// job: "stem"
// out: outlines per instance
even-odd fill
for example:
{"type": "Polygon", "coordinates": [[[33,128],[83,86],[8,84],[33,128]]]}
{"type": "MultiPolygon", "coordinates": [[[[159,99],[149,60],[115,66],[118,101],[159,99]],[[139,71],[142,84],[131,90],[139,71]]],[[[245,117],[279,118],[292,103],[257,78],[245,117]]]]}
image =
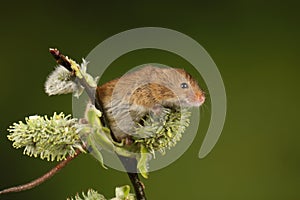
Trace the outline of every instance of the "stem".
{"type": "MultiPolygon", "coordinates": [[[[141,182],[139,178],[138,173],[134,173],[128,172],[133,170],[134,169],[135,172],[137,168],[137,160],[134,158],[130,158],[124,157],[119,155],[119,159],[120,159],[123,165],[126,170],[132,184],[134,188],[137,200],[146,200],[143,183],[141,182]]],[[[96,95],[95,88],[93,88],[88,84],[84,78],[80,79],[76,77],[76,81],[84,87],[89,97],[94,104],[95,102],[95,107],[100,110],[103,114],[103,115],[100,119],[103,125],[109,128],[109,124],[106,118],[104,110],[102,107],[100,100],[98,99],[98,95],[96,95]]],[[[55,49],[49,49],[50,52],[56,60],[56,62],[64,67],[71,72],[75,76],[75,74],[67,57],[60,53],[59,50],[55,49]]],[[[111,132],[113,140],[117,138],[114,135],[112,131],[111,132]]]]}
{"type": "Polygon", "coordinates": [[[127,173],[129,177],[131,182],[132,182],[135,192],[137,200],[146,200],[146,198],[144,190],[144,186],[142,182],[140,181],[137,173],[131,173],[129,172],[127,173]]]}
{"type": "Polygon", "coordinates": [[[49,179],[57,173],[62,169],[71,161],[81,153],[81,151],[80,150],[76,150],[76,154],[72,157],[72,156],[67,157],[66,160],[64,160],[62,161],[49,171],[45,174],[38,178],[28,183],[21,185],[5,189],[1,191],[0,190],[0,195],[2,194],[15,192],[19,192],[23,191],[28,190],[37,186],[49,179]]]}
{"type": "Polygon", "coordinates": [[[133,173],[129,171],[136,171],[137,161],[135,158],[130,158],[122,156],[119,155],[119,159],[120,159],[123,165],[128,172],[127,173],[131,182],[133,186],[135,191],[136,197],[139,200],[146,200],[146,198],[144,190],[144,185],[140,180],[137,173],[133,173]]]}

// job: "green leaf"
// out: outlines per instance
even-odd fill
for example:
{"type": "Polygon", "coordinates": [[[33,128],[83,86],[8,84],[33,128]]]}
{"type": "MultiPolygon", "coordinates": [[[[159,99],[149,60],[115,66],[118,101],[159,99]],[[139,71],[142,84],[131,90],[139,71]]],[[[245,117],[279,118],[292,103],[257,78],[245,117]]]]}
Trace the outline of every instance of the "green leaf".
{"type": "Polygon", "coordinates": [[[138,158],[138,162],[137,167],[139,171],[144,178],[148,178],[148,163],[151,157],[151,155],[145,147],[144,145],[141,145],[140,152],[140,154],[138,158]]]}
{"type": "Polygon", "coordinates": [[[115,190],[115,193],[116,197],[111,200],[133,200],[135,199],[134,195],[130,193],[130,186],[126,185],[125,186],[119,187],[118,186],[115,190]]]}
{"type": "Polygon", "coordinates": [[[88,122],[88,123],[78,125],[78,131],[87,148],[90,152],[101,164],[106,169],[101,151],[104,149],[113,152],[115,151],[115,145],[114,145],[110,136],[110,132],[108,128],[103,127],[99,118],[101,116],[101,112],[97,109],[96,109],[94,105],[89,104],[87,105],[86,118],[88,122]]]}
{"type": "Polygon", "coordinates": [[[107,169],[107,168],[104,164],[104,160],[99,148],[97,148],[97,145],[94,140],[92,140],[89,136],[88,139],[88,143],[91,150],[90,151],[90,152],[100,163],[103,168],[107,169]]]}

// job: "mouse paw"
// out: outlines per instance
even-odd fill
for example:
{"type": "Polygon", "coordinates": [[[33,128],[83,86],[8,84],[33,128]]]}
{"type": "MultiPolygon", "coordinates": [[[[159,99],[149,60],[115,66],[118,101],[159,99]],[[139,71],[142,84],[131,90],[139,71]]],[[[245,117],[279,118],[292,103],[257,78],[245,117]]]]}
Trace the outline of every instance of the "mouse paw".
{"type": "Polygon", "coordinates": [[[157,116],[161,115],[163,110],[163,106],[161,104],[157,104],[153,106],[150,111],[150,115],[153,116],[151,115],[157,116]]]}

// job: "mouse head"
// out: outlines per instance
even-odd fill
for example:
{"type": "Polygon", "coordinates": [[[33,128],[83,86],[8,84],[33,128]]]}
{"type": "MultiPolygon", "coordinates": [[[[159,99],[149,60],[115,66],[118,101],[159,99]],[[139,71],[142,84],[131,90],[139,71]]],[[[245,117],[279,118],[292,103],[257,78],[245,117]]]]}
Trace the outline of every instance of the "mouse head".
{"type": "Polygon", "coordinates": [[[174,68],[160,68],[159,72],[158,77],[160,77],[160,84],[165,88],[163,91],[165,99],[163,99],[163,103],[169,104],[167,103],[173,104],[178,106],[189,107],[199,107],[204,103],[205,99],[205,95],[199,86],[196,80],[188,73],[184,69],[174,68]]]}

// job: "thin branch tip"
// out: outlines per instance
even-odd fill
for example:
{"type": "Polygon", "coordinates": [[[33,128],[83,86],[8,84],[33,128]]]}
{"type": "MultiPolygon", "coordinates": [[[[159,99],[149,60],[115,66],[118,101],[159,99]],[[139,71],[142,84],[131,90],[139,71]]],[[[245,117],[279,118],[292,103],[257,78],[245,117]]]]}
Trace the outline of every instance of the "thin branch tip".
{"type": "Polygon", "coordinates": [[[61,65],[67,69],[67,70],[71,72],[74,70],[71,68],[71,64],[69,60],[62,54],[61,54],[59,50],[55,48],[49,48],[49,51],[59,65],[61,65]]]}
{"type": "Polygon", "coordinates": [[[0,191],[0,195],[9,193],[25,191],[33,188],[43,183],[52,177],[62,169],[75,158],[80,154],[81,154],[81,151],[77,149],[75,155],[67,157],[66,159],[62,161],[49,171],[40,177],[28,183],[22,185],[16,186],[10,188],[4,189],[0,191]]]}

